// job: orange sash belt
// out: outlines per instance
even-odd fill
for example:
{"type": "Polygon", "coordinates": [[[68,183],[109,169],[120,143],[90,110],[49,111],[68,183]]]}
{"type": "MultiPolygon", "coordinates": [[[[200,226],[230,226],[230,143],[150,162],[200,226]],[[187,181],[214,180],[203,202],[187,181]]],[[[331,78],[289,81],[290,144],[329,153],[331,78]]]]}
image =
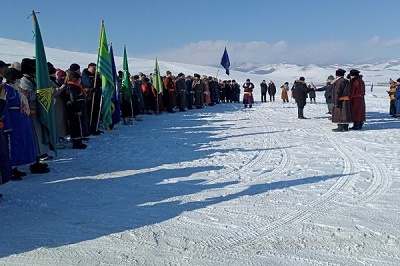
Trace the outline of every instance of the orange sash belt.
{"type": "Polygon", "coordinates": [[[349,101],[349,99],[350,101],[349,96],[342,96],[341,98],[340,96],[338,100],[347,101],[345,100],[349,101]]]}

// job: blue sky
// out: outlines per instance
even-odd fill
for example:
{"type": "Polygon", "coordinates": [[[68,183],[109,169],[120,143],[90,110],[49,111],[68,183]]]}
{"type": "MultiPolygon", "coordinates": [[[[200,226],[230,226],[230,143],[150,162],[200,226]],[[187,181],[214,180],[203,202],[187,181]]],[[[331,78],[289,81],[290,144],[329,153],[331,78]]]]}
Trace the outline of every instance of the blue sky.
{"type": "Polygon", "coordinates": [[[400,24],[397,12],[400,7],[400,0],[337,0],[333,1],[317,0],[237,0],[233,1],[213,0],[172,0],[168,1],[145,0],[85,1],[75,0],[65,1],[43,0],[1,0],[0,6],[3,16],[0,37],[33,43],[32,18],[27,19],[33,10],[40,12],[37,16],[45,45],[49,47],[82,52],[97,53],[101,20],[104,19],[109,43],[113,43],[115,55],[122,55],[124,43],[127,47],[128,57],[134,57],[152,59],[156,56],[161,60],[195,64],[218,64],[226,45],[232,63],[247,61],[263,63],[277,63],[284,62],[300,64],[319,63],[348,63],[381,59],[400,59],[400,24]]]}

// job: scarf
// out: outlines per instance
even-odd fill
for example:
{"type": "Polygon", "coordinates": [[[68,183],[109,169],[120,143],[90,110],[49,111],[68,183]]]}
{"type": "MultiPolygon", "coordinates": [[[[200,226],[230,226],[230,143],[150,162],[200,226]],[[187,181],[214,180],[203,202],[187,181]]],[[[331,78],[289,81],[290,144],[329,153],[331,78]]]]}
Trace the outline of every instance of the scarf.
{"type": "Polygon", "coordinates": [[[68,81],[67,84],[71,84],[76,86],[80,88],[82,92],[86,99],[87,96],[87,93],[83,87],[79,82],[68,81]]]}

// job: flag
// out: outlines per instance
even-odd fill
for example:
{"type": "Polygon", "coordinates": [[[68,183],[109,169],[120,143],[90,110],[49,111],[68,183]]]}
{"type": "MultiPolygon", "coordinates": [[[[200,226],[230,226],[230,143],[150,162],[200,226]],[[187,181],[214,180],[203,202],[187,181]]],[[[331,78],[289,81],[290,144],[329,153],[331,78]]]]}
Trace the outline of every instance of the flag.
{"type": "Polygon", "coordinates": [[[130,80],[130,76],[128,62],[127,57],[126,48],[124,45],[123,64],[123,69],[122,86],[121,88],[122,96],[124,100],[130,103],[132,99],[132,85],[130,80]]]}
{"type": "Polygon", "coordinates": [[[113,109],[112,116],[112,122],[114,125],[119,123],[121,120],[121,111],[120,106],[119,89],[118,84],[119,78],[117,72],[114,57],[112,44],[110,47],[110,53],[112,72],[113,76],[114,88],[115,88],[111,101],[114,107],[113,109]]]}
{"type": "Polygon", "coordinates": [[[99,50],[98,54],[97,71],[101,75],[102,83],[102,105],[101,107],[102,121],[105,127],[109,129],[112,124],[112,118],[111,101],[114,91],[114,85],[110,55],[108,49],[108,45],[104,23],[102,20],[101,28],[101,32],[99,50]]]}
{"type": "Polygon", "coordinates": [[[230,62],[229,57],[225,46],[225,49],[223,55],[221,59],[221,65],[225,68],[227,76],[228,75],[231,73],[229,72],[230,62]]]}
{"type": "Polygon", "coordinates": [[[38,105],[38,111],[39,119],[43,127],[43,133],[42,139],[43,143],[49,145],[50,149],[56,152],[56,148],[57,140],[55,122],[54,101],[52,85],[50,79],[47,62],[44,46],[39,26],[36,15],[34,11],[32,11],[33,22],[34,26],[35,38],[36,76],[36,80],[37,86],[36,90],[38,105]]]}
{"type": "Polygon", "coordinates": [[[156,57],[155,63],[155,67],[153,77],[153,85],[156,90],[157,90],[158,94],[161,94],[163,91],[163,83],[160,74],[158,62],[156,57]]]}

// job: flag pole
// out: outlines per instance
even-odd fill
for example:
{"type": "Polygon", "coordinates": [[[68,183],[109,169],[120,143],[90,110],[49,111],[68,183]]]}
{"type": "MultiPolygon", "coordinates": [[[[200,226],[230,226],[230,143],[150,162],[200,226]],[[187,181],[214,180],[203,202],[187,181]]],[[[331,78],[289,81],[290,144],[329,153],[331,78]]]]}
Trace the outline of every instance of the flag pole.
{"type": "MultiPolygon", "coordinates": [[[[96,65],[94,80],[94,87],[93,89],[94,91],[92,95],[92,100],[90,117],[89,124],[89,131],[92,124],[93,120],[94,100],[96,93],[95,89],[97,85],[97,80],[98,72],[97,67],[96,65]]],[[[100,48],[102,36],[102,29],[104,25],[104,20],[101,20],[100,35],[98,49],[98,53],[96,63],[97,65],[99,61],[100,52],[101,46],[100,48]]],[[[100,118],[101,102],[100,100],[100,105],[98,118],[97,121],[96,130],[98,130],[98,123],[100,118]]]]}
{"type": "MultiPolygon", "coordinates": [[[[104,24],[104,20],[101,20],[100,35],[98,49],[97,61],[96,62],[98,65],[100,54],[102,34],[103,31],[102,31],[104,24]]],[[[97,84],[97,80],[98,70],[96,66],[94,81],[94,86],[95,88],[97,84]]]]}

